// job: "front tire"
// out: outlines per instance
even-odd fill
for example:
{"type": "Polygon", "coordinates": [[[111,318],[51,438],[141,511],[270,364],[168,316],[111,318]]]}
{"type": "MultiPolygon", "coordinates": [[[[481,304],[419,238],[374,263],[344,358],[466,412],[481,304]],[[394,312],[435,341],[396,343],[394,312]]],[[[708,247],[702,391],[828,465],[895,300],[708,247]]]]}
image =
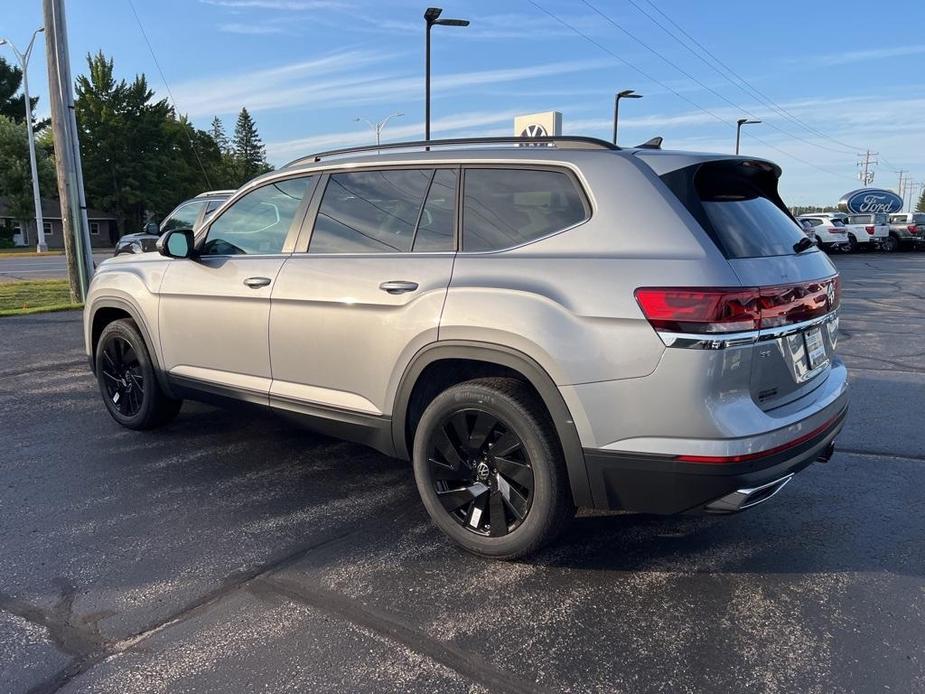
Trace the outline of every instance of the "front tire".
{"type": "Polygon", "coordinates": [[[897,251],[899,247],[899,241],[896,235],[891,233],[882,241],[881,247],[884,252],[891,253],[897,251]]]}
{"type": "Polygon", "coordinates": [[[508,378],[484,378],[455,385],[437,396],[425,410],[415,432],[413,461],[415,478],[422,500],[435,525],[457,544],[476,555],[510,560],[535,552],[555,538],[575,515],[564,461],[551,419],[541,402],[524,382],[508,378]]]}
{"type": "Polygon", "coordinates": [[[161,388],[158,382],[151,357],[143,338],[132,319],[120,319],[108,324],[103,330],[97,344],[95,359],[97,380],[104,403],[113,419],[124,427],[137,430],[151,429],[166,424],[176,416],[183,401],[170,398],[161,388]]]}
{"type": "Polygon", "coordinates": [[[857,253],[859,245],[856,238],[853,234],[849,233],[848,236],[848,253],[857,253]]]}

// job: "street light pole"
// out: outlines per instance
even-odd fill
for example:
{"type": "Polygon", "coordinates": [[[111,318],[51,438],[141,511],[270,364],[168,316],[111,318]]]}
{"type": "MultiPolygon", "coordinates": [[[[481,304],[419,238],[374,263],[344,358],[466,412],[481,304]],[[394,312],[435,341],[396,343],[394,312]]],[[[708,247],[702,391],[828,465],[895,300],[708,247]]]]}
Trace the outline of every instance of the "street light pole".
{"type": "Polygon", "coordinates": [[[742,118],[737,120],[736,140],[735,153],[738,156],[740,149],[740,135],[742,126],[748,124],[758,124],[762,122],[761,120],[755,120],[742,118]]]}
{"type": "Polygon", "coordinates": [[[634,93],[634,90],[623,90],[615,95],[614,103],[613,124],[613,134],[612,139],[615,146],[617,143],[618,114],[619,110],[619,102],[621,98],[639,99],[643,97],[643,95],[634,93]]]}
{"type": "Polygon", "coordinates": [[[423,13],[426,25],[425,40],[425,141],[430,141],[430,106],[431,86],[430,82],[431,70],[431,30],[434,25],[455,26],[465,27],[471,23],[467,20],[455,19],[439,19],[443,8],[430,7],[423,13]]]}
{"type": "Polygon", "coordinates": [[[44,225],[41,202],[32,120],[32,112],[30,95],[28,85],[28,64],[37,34],[44,31],[44,27],[40,27],[34,31],[25,53],[21,53],[13,43],[4,38],[0,38],[0,45],[8,44],[16,55],[21,65],[25,108],[25,113],[34,202],[36,229],[36,251],[42,253],[48,250],[44,234],[44,225]]]}
{"type": "Polygon", "coordinates": [[[400,113],[392,113],[382,120],[374,123],[368,119],[359,117],[355,118],[354,122],[366,122],[372,130],[374,130],[376,137],[376,144],[379,148],[381,138],[381,134],[390,119],[403,116],[406,114],[398,112],[400,113]]]}

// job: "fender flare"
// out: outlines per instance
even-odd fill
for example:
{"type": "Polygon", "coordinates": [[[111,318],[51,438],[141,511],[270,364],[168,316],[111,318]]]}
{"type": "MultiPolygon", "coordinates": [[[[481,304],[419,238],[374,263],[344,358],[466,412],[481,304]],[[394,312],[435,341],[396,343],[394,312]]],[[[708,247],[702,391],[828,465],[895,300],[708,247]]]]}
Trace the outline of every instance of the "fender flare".
{"type": "MultiPolygon", "coordinates": [[[[151,357],[158,382],[163,391],[170,397],[176,397],[175,393],[171,387],[166,373],[163,369],[150,332],[140,310],[128,300],[118,297],[108,296],[99,299],[92,304],[89,317],[90,335],[92,341],[92,328],[99,310],[103,308],[113,308],[125,311],[137,325],[151,357]]],[[[90,344],[94,351],[89,356],[91,369],[95,374],[95,345],[90,344]]]]}
{"type": "Polygon", "coordinates": [[[393,445],[397,456],[406,459],[411,457],[406,441],[406,423],[410,398],[415,385],[426,367],[440,360],[459,359],[484,362],[510,368],[522,374],[540,395],[553,421],[564,454],[573,501],[577,507],[593,507],[589,479],[582,447],[574,421],[558,388],[543,367],[526,354],[506,346],[472,341],[457,341],[434,342],[416,353],[406,368],[399,383],[392,412],[392,429],[393,445]]]}

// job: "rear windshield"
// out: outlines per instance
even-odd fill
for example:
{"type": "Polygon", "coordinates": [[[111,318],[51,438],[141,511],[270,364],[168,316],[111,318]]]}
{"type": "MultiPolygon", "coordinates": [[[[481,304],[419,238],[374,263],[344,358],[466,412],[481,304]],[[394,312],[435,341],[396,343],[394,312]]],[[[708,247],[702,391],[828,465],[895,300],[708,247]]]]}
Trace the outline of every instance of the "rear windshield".
{"type": "Polygon", "coordinates": [[[872,219],[872,215],[857,215],[849,217],[849,223],[856,224],[868,224],[875,220],[872,219]]]}
{"type": "Polygon", "coordinates": [[[925,224],[925,214],[914,214],[913,216],[913,220],[915,224],[925,224]]]}
{"type": "MultiPolygon", "coordinates": [[[[796,254],[795,245],[805,237],[801,228],[786,210],[777,193],[777,173],[772,167],[762,162],[745,162],[734,160],[700,164],[663,175],[662,180],[667,184],[704,228],[727,258],[746,258],[791,255],[796,254]]],[[[803,252],[816,252],[814,248],[803,252]]]]}
{"type": "Polygon", "coordinates": [[[837,227],[843,227],[845,226],[844,222],[840,219],[831,219],[830,222],[832,226],[837,227]]]}

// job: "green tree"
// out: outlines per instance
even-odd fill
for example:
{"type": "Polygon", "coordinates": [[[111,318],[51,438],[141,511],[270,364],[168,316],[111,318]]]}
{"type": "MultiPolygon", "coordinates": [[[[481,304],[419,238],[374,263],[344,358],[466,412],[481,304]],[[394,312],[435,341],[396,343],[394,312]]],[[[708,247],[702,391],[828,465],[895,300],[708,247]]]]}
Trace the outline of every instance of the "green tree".
{"type": "Polygon", "coordinates": [[[212,121],[208,132],[214,142],[218,147],[221,153],[225,154],[231,152],[229,140],[225,132],[224,126],[221,120],[218,116],[215,116],[212,121]]]}
{"type": "MultiPolygon", "coordinates": [[[[18,123],[25,123],[25,98],[23,93],[17,96],[22,84],[22,70],[17,66],[10,64],[0,56],[0,115],[8,118],[18,123]]],[[[38,131],[46,127],[49,123],[48,119],[36,122],[33,115],[33,126],[38,131]]],[[[30,97],[31,109],[34,114],[39,97],[30,97]]]]}
{"type": "Polygon", "coordinates": [[[925,189],[924,187],[922,193],[916,206],[916,211],[921,212],[925,212],[925,189]]]}
{"type": "MultiPolygon", "coordinates": [[[[35,213],[30,162],[29,163],[27,131],[23,118],[18,122],[0,114],[0,196],[6,199],[9,213],[13,219],[35,222],[35,213]]],[[[53,161],[47,149],[39,144],[36,148],[36,154],[40,191],[47,197],[55,197],[55,174],[53,161]]],[[[29,238],[35,238],[34,232],[29,238]]]]}
{"type": "Polygon", "coordinates": [[[197,130],[184,118],[178,118],[166,99],[157,100],[144,75],[136,75],[133,81],[116,80],[113,61],[100,52],[87,56],[88,73],[77,78],[75,107],[80,135],[84,179],[88,203],[116,214],[121,233],[138,229],[150,213],[160,219],[179,202],[208,188],[212,183],[209,167],[220,167],[221,154],[211,137],[205,132],[197,130]]]}
{"type": "Polygon", "coordinates": [[[246,108],[242,108],[236,122],[233,141],[233,149],[236,173],[238,177],[237,185],[240,185],[254,177],[273,169],[266,160],[266,153],[255,123],[246,108]]]}

